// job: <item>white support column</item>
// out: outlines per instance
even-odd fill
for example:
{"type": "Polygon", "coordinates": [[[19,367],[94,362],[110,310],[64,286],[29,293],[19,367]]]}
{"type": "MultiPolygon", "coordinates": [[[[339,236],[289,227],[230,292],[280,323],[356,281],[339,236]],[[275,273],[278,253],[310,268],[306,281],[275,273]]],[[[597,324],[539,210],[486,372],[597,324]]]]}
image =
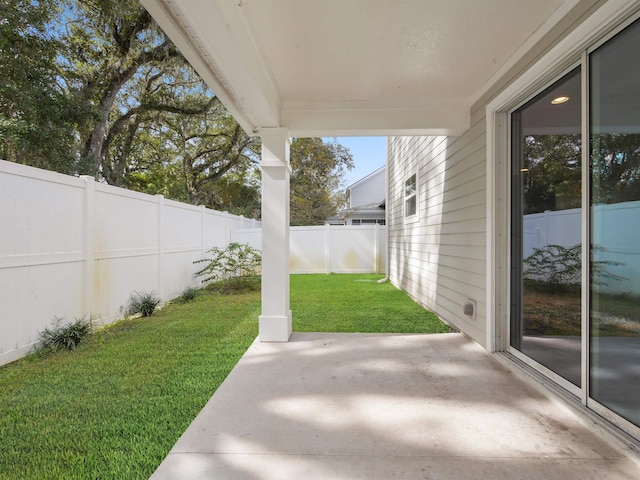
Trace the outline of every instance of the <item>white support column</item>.
{"type": "Polygon", "coordinates": [[[289,261],[290,181],[291,169],[289,159],[290,140],[288,130],[283,128],[261,130],[262,146],[262,158],[261,162],[262,176],[262,314],[259,319],[259,339],[263,342],[287,342],[292,332],[292,317],[290,307],[289,261]]]}

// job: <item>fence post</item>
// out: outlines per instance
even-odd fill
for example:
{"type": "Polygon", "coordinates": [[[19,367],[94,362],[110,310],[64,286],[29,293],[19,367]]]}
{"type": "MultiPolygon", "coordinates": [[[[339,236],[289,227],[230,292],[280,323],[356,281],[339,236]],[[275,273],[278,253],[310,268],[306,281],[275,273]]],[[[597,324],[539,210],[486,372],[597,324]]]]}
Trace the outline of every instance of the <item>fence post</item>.
{"type": "Polygon", "coordinates": [[[376,222],[374,230],[374,234],[373,257],[373,269],[375,274],[379,273],[378,263],[379,241],[379,226],[377,222],[376,222]]]}
{"type": "Polygon", "coordinates": [[[228,211],[224,211],[226,212],[223,212],[224,217],[224,221],[225,243],[225,247],[229,245],[231,242],[231,228],[229,224],[230,215],[228,211]]]}
{"type": "Polygon", "coordinates": [[[159,296],[164,301],[165,296],[163,289],[164,285],[163,278],[165,246],[164,229],[164,207],[165,199],[162,194],[155,195],[157,202],[157,221],[157,229],[158,227],[157,235],[158,255],[157,259],[158,261],[158,272],[157,283],[159,296]]]}
{"type": "Polygon", "coordinates": [[[201,246],[201,253],[202,257],[204,257],[205,251],[205,219],[206,221],[205,214],[205,208],[204,204],[199,206],[200,210],[200,214],[201,232],[200,244],[201,246]]]}
{"type": "Polygon", "coordinates": [[[325,226],[325,233],[324,237],[325,241],[325,256],[326,274],[331,274],[331,244],[330,246],[331,239],[330,230],[328,222],[325,226]]]}
{"type": "Polygon", "coordinates": [[[84,257],[83,308],[83,314],[91,314],[95,308],[94,302],[95,280],[95,225],[94,221],[95,213],[95,179],[91,176],[84,175],[80,177],[85,183],[84,199],[83,238],[84,257]]]}
{"type": "Polygon", "coordinates": [[[541,246],[544,246],[549,245],[549,221],[551,212],[549,210],[545,210],[544,213],[544,222],[543,226],[544,236],[544,245],[541,246]]]}

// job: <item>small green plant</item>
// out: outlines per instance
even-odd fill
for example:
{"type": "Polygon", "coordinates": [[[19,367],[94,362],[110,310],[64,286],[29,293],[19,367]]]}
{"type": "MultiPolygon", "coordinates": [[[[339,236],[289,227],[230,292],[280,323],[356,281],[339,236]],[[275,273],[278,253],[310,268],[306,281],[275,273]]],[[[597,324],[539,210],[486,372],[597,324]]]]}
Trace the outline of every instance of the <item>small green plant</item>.
{"type": "Polygon", "coordinates": [[[188,287],[183,290],[181,295],[180,298],[183,302],[187,302],[192,300],[196,297],[198,293],[198,289],[197,289],[193,287],[188,287]]]}
{"type": "Polygon", "coordinates": [[[204,283],[212,281],[217,282],[223,281],[233,287],[241,286],[247,283],[256,283],[251,281],[255,278],[261,265],[261,253],[247,244],[231,243],[225,248],[215,247],[207,251],[210,257],[193,262],[195,263],[206,263],[205,267],[195,273],[195,277],[203,277],[202,282],[204,283]]]}
{"type": "Polygon", "coordinates": [[[154,292],[149,292],[141,291],[143,292],[134,291],[130,296],[128,304],[128,311],[129,315],[133,315],[139,313],[146,317],[151,316],[161,301],[154,292]]]}
{"type": "Polygon", "coordinates": [[[525,278],[533,280],[537,280],[554,286],[565,285],[574,285],[580,283],[581,269],[581,244],[570,247],[564,247],[560,245],[547,245],[542,248],[535,248],[533,254],[523,260],[526,267],[525,278]]]}
{"type": "MultiPolygon", "coordinates": [[[[567,248],[560,245],[551,244],[541,248],[535,248],[534,253],[523,260],[526,267],[524,274],[525,279],[545,284],[553,290],[579,285],[581,280],[582,261],[581,256],[581,243],[567,248]]],[[[624,279],[624,277],[611,273],[606,267],[623,265],[619,262],[606,260],[592,260],[591,265],[592,280],[593,285],[607,285],[606,280],[618,281],[624,279]]],[[[605,249],[598,245],[593,245],[591,249],[594,254],[602,253],[605,249]]]]}
{"type": "Polygon", "coordinates": [[[92,332],[93,328],[92,321],[85,316],[65,325],[61,325],[63,318],[55,317],[53,328],[45,328],[40,334],[40,341],[39,350],[54,352],[65,349],[73,351],[82,340],[92,332]]]}

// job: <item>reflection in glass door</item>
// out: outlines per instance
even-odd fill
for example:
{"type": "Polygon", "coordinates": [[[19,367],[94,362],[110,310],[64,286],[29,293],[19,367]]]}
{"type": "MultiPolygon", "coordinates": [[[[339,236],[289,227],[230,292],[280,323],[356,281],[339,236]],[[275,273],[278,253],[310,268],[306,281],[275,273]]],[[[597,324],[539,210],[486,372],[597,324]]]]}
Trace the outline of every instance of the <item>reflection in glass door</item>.
{"type": "Polygon", "coordinates": [[[590,397],[640,427],[640,53],[640,22],[636,23],[590,54],[590,67],[591,239],[590,379],[589,390],[590,397]]]}
{"type": "Polygon", "coordinates": [[[511,269],[512,295],[510,335],[511,346],[576,386],[581,384],[581,136],[581,90],[580,69],[577,68],[512,114],[512,172],[511,269]]]}

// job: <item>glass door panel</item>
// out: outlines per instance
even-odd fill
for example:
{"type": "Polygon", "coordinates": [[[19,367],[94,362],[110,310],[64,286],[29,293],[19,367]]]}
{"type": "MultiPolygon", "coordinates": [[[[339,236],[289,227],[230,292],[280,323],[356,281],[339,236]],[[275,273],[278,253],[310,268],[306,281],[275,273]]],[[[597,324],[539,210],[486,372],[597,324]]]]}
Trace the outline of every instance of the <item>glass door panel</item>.
{"type": "Polygon", "coordinates": [[[581,84],[579,67],[567,75],[512,114],[512,209],[511,268],[512,296],[510,334],[511,346],[577,386],[581,383],[581,104],[581,84]]]}
{"type": "Polygon", "coordinates": [[[591,206],[590,357],[590,377],[589,392],[591,397],[636,425],[640,425],[640,49],[640,23],[636,23],[590,54],[590,144],[591,206]]]}

